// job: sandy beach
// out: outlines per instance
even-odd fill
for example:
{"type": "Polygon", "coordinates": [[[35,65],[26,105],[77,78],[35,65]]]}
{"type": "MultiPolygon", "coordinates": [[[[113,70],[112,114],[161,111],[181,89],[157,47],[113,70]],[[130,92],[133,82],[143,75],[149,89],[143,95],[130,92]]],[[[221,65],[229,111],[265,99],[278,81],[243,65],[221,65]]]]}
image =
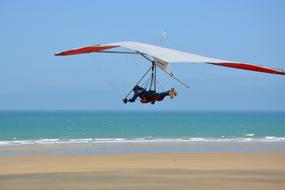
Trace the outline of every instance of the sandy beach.
{"type": "Polygon", "coordinates": [[[283,189],[285,186],[285,153],[156,153],[152,154],[146,153],[131,153],[127,154],[102,154],[80,155],[12,155],[0,156],[0,190],[25,189],[132,189],[283,189]]]}

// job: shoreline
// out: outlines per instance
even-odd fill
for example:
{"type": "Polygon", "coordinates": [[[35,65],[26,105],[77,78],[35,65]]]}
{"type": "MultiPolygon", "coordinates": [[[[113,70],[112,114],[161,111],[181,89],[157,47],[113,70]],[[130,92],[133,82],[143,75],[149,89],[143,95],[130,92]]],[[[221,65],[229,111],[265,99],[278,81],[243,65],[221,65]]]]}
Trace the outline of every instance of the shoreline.
{"type": "Polygon", "coordinates": [[[220,153],[224,152],[233,153],[245,153],[258,152],[262,153],[281,152],[285,152],[285,142],[281,141],[282,142],[162,142],[143,142],[135,143],[137,142],[127,143],[123,142],[117,143],[99,143],[67,144],[37,145],[5,146],[0,146],[0,156],[13,155],[41,155],[50,154],[69,155],[92,154],[117,154],[140,153],[220,153]]]}

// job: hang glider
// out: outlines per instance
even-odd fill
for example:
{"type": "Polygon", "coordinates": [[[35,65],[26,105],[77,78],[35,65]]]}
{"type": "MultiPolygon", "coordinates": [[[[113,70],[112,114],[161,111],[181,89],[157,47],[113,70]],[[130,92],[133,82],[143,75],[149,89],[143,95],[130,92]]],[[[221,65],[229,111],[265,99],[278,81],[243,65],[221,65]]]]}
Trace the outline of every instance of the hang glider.
{"type": "MultiPolygon", "coordinates": [[[[151,72],[151,78],[150,91],[153,86],[155,92],[156,90],[156,82],[155,84],[156,76],[156,67],[158,67],[180,83],[185,86],[189,88],[189,86],[177,78],[171,71],[170,64],[175,63],[201,63],[233,68],[253,71],[274,74],[285,75],[285,71],[281,69],[272,68],[264,66],[259,66],[246,63],[232,61],[213,58],[203,56],[191,53],[180,51],[159,46],[152,45],[138,42],[130,41],[124,42],[119,42],[102,45],[95,45],[78,48],[65,51],[55,54],[55,56],[65,56],[82,54],[93,53],[103,53],[126,54],[135,54],[140,55],[152,63],[151,67],[143,76],[137,84],[147,75],[147,73],[151,72]],[[127,51],[114,50],[112,49],[123,48],[127,49],[127,51]]],[[[131,93],[131,91],[126,97],[131,93]]]]}
{"type": "Polygon", "coordinates": [[[285,75],[285,71],[281,69],[271,68],[264,66],[260,66],[244,63],[213,58],[202,56],[196,54],[179,51],[172,49],[147,44],[138,42],[130,41],[125,42],[120,42],[103,45],[96,45],[79,48],[65,51],[54,54],[57,56],[64,56],[81,54],[88,53],[117,53],[134,54],[138,54],[152,57],[156,65],[164,71],[171,75],[171,72],[169,64],[172,63],[204,63],[227,67],[260,72],[285,75]],[[122,47],[131,50],[131,52],[113,51],[106,51],[110,49],[117,48],[122,47]]]}

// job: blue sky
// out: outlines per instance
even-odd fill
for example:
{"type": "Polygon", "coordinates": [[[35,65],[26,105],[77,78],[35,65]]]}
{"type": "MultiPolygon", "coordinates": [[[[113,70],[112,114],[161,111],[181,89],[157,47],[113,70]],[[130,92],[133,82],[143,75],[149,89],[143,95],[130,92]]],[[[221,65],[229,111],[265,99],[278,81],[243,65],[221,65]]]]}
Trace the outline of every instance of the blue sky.
{"type": "Polygon", "coordinates": [[[232,1],[225,0],[183,1],[88,1],[84,0],[78,1],[34,1],[30,0],[24,1],[0,0],[0,48],[1,52],[0,63],[0,109],[34,109],[41,110],[50,109],[127,110],[131,109],[170,110],[285,110],[285,76],[280,76],[232,69],[200,64],[176,64],[172,66],[174,73],[183,80],[191,84],[191,88],[187,89],[169,78],[162,73],[158,73],[162,91],[172,87],[176,88],[179,94],[175,100],[166,99],[164,102],[153,105],[129,104],[125,105],[120,101],[147,68],[149,63],[142,58],[131,55],[124,56],[120,55],[93,54],[65,57],[56,57],[52,55],[56,52],[82,46],[103,43],[131,40],[154,44],[159,44],[162,31],[167,30],[166,47],[196,53],[207,56],[229,60],[239,61],[285,69],[284,55],[285,51],[285,10],[285,1],[246,0],[232,1]]]}

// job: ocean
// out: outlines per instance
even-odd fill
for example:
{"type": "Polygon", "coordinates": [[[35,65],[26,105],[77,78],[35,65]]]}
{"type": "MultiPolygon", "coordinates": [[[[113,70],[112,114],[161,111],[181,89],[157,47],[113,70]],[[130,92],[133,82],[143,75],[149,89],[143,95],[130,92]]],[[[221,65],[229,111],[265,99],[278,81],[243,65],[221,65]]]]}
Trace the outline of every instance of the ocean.
{"type": "Polygon", "coordinates": [[[76,144],[123,143],[180,142],[281,142],[285,141],[285,112],[225,111],[0,111],[0,146],[40,145],[76,144]]]}

